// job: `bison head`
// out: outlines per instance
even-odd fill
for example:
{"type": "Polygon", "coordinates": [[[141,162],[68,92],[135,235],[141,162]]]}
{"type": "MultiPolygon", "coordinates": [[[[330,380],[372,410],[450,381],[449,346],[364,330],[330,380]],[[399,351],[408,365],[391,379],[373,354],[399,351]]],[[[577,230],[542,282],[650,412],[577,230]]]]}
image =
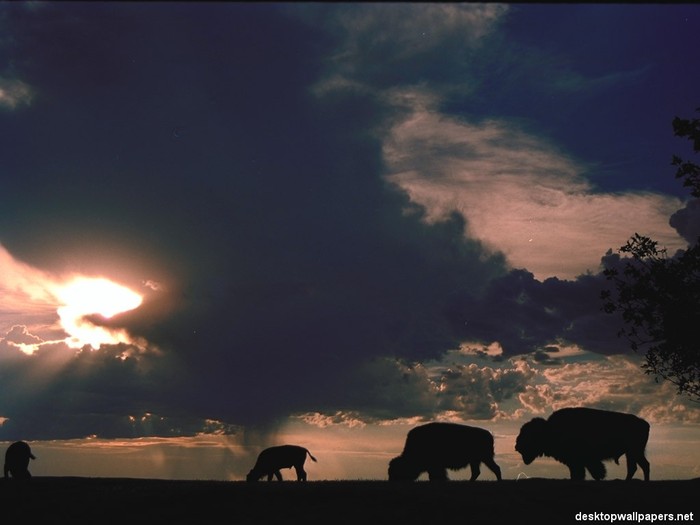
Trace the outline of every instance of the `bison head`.
{"type": "Polygon", "coordinates": [[[261,476],[261,474],[253,469],[251,470],[250,470],[246,477],[246,481],[249,482],[255,482],[259,480],[261,476]]]}
{"type": "Polygon", "coordinates": [[[391,460],[389,464],[388,473],[389,481],[413,481],[417,479],[420,474],[420,470],[415,467],[412,463],[402,456],[398,456],[391,460]]]}
{"type": "Polygon", "coordinates": [[[525,464],[528,465],[538,457],[544,455],[547,441],[547,422],[542,418],[535,418],[522,426],[519,434],[516,440],[515,450],[520,453],[525,464]]]}

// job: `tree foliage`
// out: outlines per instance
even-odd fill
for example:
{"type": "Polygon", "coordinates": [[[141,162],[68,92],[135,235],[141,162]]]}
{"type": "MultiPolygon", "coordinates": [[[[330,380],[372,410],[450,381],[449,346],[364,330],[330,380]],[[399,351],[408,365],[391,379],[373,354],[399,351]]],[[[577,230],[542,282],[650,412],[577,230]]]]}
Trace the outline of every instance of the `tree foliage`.
{"type": "MultiPolygon", "coordinates": [[[[614,264],[608,264],[603,272],[606,278],[614,284],[615,291],[607,290],[601,294],[604,312],[621,312],[624,326],[619,335],[625,336],[634,352],[645,350],[645,362],[642,366],[646,373],[670,382],[676,386],[679,394],[684,394],[700,402],[700,239],[688,248],[671,256],[652,239],[635,233],[619,251],[627,257],[614,264]]],[[[684,186],[690,187],[693,196],[700,197],[700,166],[673,155],[672,165],[677,166],[676,178],[684,179],[684,186]]],[[[677,117],[673,121],[674,134],[692,140],[695,153],[700,152],[700,119],[681,119],[677,117]]]]}
{"type": "Polygon", "coordinates": [[[615,284],[616,292],[603,291],[604,311],[611,313],[617,311],[621,313],[625,326],[619,333],[628,339],[631,348],[636,352],[646,347],[644,371],[677,385],[679,393],[688,394],[692,399],[700,400],[700,244],[696,244],[672,258],[651,239],[635,234],[620,251],[631,256],[620,267],[610,266],[603,271],[604,275],[615,284]]]}
{"type": "MultiPolygon", "coordinates": [[[[685,160],[673,154],[672,161],[672,165],[677,166],[676,179],[684,179],[683,185],[690,188],[692,196],[700,198],[700,166],[691,162],[685,160]]],[[[682,119],[676,116],[672,122],[675,136],[686,137],[693,143],[693,149],[695,153],[700,152],[700,119],[682,119]]],[[[695,110],[700,113],[700,107],[695,110]]]]}

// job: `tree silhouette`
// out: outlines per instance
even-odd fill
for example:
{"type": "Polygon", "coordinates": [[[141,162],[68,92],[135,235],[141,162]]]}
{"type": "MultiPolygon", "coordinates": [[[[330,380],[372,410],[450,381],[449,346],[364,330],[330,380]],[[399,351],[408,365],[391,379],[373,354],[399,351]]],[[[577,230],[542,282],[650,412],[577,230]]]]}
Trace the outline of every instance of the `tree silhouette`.
{"type": "MultiPolygon", "coordinates": [[[[609,259],[603,272],[606,278],[615,285],[615,292],[608,290],[602,291],[603,308],[606,313],[620,312],[625,325],[619,334],[627,338],[633,351],[645,349],[645,362],[642,366],[646,373],[670,382],[676,386],[679,394],[685,394],[695,401],[700,400],[700,238],[686,250],[682,250],[671,256],[652,239],[635,233],[619,251],[628,256],[623,259],[609,259]]],[[[684,179],[684,186],[690,187],[693,197],[700,197],[700,166],[673,155],[672,165],[677,166],[676,178],[684,179]]],[[[672,123],[676,137],[686,137],[692,141],[694,153],[700,152],[700,119],[682,119],[675,117],[672,123]]]]}
{"type": "MultiPolygon", "coordinates": [[[[691,188],[691,195],[700,199],[700,166],[688,161],[686,161],[675,155],[672,158],[672,165],[677,166],[676,178],[681,179],[685,178],[683,185],[691,188]]],[[[683,119],[675,117],[672,123],[675,135],[681,137],[686,137],[693,142],[693,149],[695,153],[700,152],[700,119],[683,119]]],[[[700,113],[700,107],[695,110],[700,113]]]]}

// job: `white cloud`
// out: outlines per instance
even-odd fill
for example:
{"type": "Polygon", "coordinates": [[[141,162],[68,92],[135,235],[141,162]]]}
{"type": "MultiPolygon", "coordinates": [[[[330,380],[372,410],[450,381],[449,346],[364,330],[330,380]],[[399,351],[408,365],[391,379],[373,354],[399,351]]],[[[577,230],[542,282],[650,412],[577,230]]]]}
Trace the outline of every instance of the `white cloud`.
{"type": "Polygon", "coordinates": [[[616,250],[634,233],[652,236],[671,251],[687,247],[686,243],[668,224],[669,216],[683,205],[677,198],[658,194],[636,192],[597,194],[587,180],[578,175],[585,169],[542,139],[528,134],[512,123],[496,120],[469,123],[442,115],[426,104],[426,95],[411,96],[403,94],[400,104],[413,103],[415,109],[406,119],[394,125],[384,143],[384,156],[389,173],[388,179],[406,191],[413,201],[425,207],[428,221],[438,221],[455,210],[466,218],[469,236],[479,239],[490,249],[503,252],[513,267],[529,269],[539,280],[549,277],[573,278],[589,271],[597,271],[601,258],[609,248],[616,250]]]}

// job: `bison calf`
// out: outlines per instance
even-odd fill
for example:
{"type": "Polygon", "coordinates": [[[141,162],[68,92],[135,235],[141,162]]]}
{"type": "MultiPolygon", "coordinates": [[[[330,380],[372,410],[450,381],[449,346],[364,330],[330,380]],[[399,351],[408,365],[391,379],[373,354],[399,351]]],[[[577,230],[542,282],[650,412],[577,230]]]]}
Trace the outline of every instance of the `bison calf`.
{"type": "Polygon", "coordinates": [[[22,480],[32,478],[28,468],[30,460],[36,459],[32,453],[29,445],[26,442],[18,441],[11,444],[6,451],[5,455],[4,472],[4,478],[10,477],[22,480]]]}
{"type": "Polygon", "coordinates": [[[402,454],[390,461],[388,471],[389,481],[415,481],[423,472],[427,472],[431,481],[448,480],[447,469],[456,470],[465,468],[468,464],[471,468],[471,481],[476,480],[480,474],[480,464],[484,463],[501,481],[501,470],[494,460],[494,440],[492,434],[485,429],[452,423],[433,422],[411,429],[408,433],[402,454]]]}
{"type": "Polygon", "coordinates": [[[650,465],[645,456],[645,451],[650,429],[648,422],[634,415],[588,408],[566,408],[554,411],[548,419],[536,418],[523,425],[517,438],[515,449],[521,456],[526,466],[540,456],[548,456],[568,466],[571,480],[583,480],[587,469],[595,480],[605,479],[606,471],[603,460],[613,459],[617,464],[620,457],[625,454],[627,463],[627,481],[633,478],[639,464],[642,470],[645,480],[649,481],[650,465]]]}
{"type": "Polygon", "coordinates": [[[315,463],[317,460],[306,448],[294,445],[284,445],[267,448],[260,453],[254,466],[247,475],[246,481],[257,481],[262,477],[267,475],[267,480],[271,481],[274,475],[279,482],[283,480],[280,469],[285,468],[295,468],[297,476],[297,481],[307,481],[307,475],[303,467],[306,459],[307,454],[315,463]]]}

